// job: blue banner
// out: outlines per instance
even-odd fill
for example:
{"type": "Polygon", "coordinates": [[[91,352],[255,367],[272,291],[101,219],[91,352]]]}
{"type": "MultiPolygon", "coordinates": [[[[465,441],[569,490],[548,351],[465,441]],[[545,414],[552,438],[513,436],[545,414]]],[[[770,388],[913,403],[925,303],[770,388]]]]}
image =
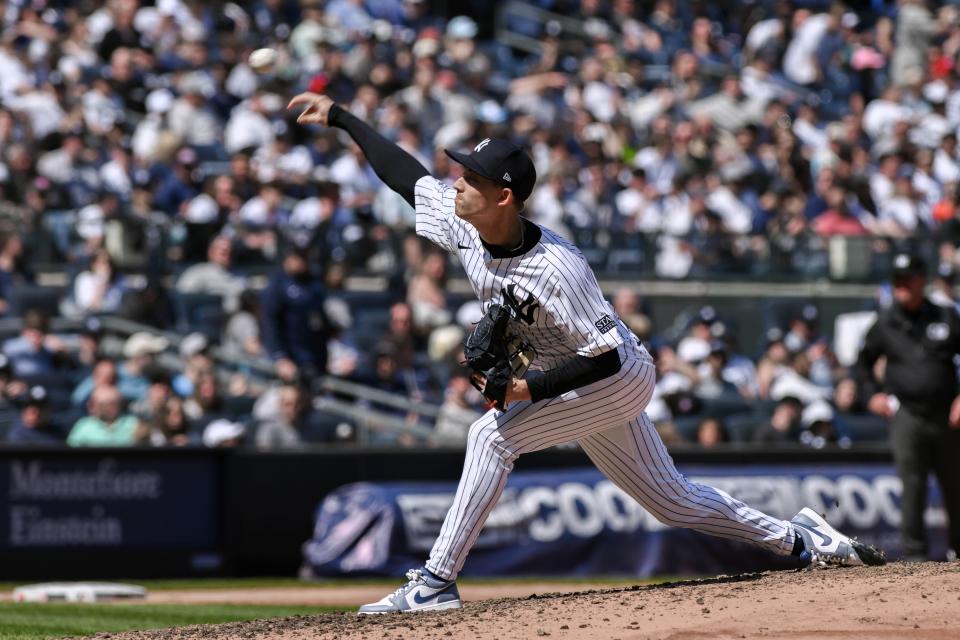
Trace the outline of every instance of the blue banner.
{"type": "Polygon", "coordinates": [[[16,550],[85,547],[89,548],[200,549],[216,548],[219,543],[219,483],[216,461],[209,457],[142,456],[55,457],[45,456],[0,459],[0,549],[16,550]]]}
{"type": "MultiPolygon", "coordinates": [[[[775,555],[752,546],[681,529],[666,528],[603,475],[594,469],[512,473],[500,502],[495,506],[464,567],[465,576],[625,574],[639,576],[731,573],[797,566],[795,559],[775,555]]],[[[456,489],[456,483],[361,483],[344,486],[327,496],[317,510],[314,535],[304,546],[305,567],[315,576],[370,574],[394,575],[423,564],[437,536],[456,489]]],[[[788,520],[806,505],[825,515],[832,525],[847,534],[884,549],[891,559],[900,556],[899,534],[901,484],[891,465],[843,465],[804,466],[686,467],[681,470],[694,481],[712,485],[773,516],[788,520]]],[[[937,486],[931,481],[927,522],[933,558],[946,554],[946,520],[937,486]]]]}

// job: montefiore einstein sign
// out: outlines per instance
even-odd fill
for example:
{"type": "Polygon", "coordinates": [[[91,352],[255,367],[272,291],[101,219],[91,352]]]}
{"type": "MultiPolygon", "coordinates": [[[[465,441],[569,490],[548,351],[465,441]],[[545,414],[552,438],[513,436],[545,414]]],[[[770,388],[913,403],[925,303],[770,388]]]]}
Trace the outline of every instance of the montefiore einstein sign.
{"type": "Polygon", "coordinates": [[[117,517],[111,517],[101,502],[117,500],[156,500],[162,496],[163,479],[160,473],[143,471],[118,471],[115,459],[102,459],[93,470],[58,470],[46,468],[42,461],[12,461],[10,465],[9,496],[11,503],[9,515],[9,541],[12,546],[30,546],[119,545],[123,543],[123,521],[117,517]],[[87,510],[72,514],[46,515],[37,501],[96,501],[87,510]],[[15,504],[27,500],[31,504],[15,504]]]}
{"type": "Polygon", "coordinates": [[[206,460],[156,457],[93,456],[58,456],[0,460],[0,507],[3,520],[0,530],[0,538],[7,547],[18,548],[41,547],[120,547],[144,545],[173,547],[186,544],[208,544],[214,534],[215,524],[209,516],[215,513],[215,494],[216,480],[213,466],[206,460]]]}

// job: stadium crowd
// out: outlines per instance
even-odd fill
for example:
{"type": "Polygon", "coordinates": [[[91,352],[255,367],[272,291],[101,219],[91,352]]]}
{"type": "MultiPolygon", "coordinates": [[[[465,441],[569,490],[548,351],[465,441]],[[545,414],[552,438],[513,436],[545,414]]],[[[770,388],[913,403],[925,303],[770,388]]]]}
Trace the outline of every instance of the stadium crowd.
{"type": "MultiPolygon", "coordinates": [[[[824,249],[834,237],[861,237],[875,253],[906,246],[926,253],[938,268],[940,301],[953,305],[953,267],[960,264],[960,155],[956,142],[960,120],[960,12],[955,5],[906,0],[895,3],[601,1],[529,0],[536,12],[508,20],[513,37],[536,45],[525,51],[494,37],[491,10],[446,17],[424,0],[263,0],[253,3],[184,1],[3,2],[0,48],[0,315],[22,319],[22,329],[2,345],[2,401],[13,422],[6,439],[88,445],[181,444],[285,446],[358,437],[351,425],[319,420],[312,380],[324,373],[441,406],[435,432],[456,443],[483,406],[457,365],[462,338],[479,316],[477,305],[448,291],[450,260],[413,235],[413,209],[381,183],[348,139],[334,131],[298,127],[285,108],[288,97],[304,89],[326,93],[413,153],[441,179],[455,181],[458,170],[441,149],[471,146],[487,135],[510,137],[528,146],[541,179],[526,208],[531,219],[574,239],[604,268],[644,267],[659,278],[753,277],[769,273],[811,277],[822,274],[824,249]],[[81,333],[51,333],[48,313],[29,302],[38,264],[55,265],[67,282],[54,314],[84,322],[81,333]],[[240,359],[271,361],[278,383],[265,392],[251,377],[218,369],[214,346],[240,359]],[[155,328],[128,336],[117,359],[104,355],[101,316],[119,316],[155,328]],[[386,295],[364,297],[346,285],[356,273],[379,275],[389,283],[386,295]],[[275,47],[280,59],[268,69],[251,69],[247,56],[259,47],[275,47]],[[173,376],[160,359],[173,351],[179,359],[173,376]],[[159,330],[186,336],[173,345],[159,330]]],[[[865,415],[856,382],[838,360],[811,304],[769,332],[763,353],[743,355],[726,319],[704,306],[677,340],[666,340],[635,289],[614,293],[613,307],[655,351],[661,376],[650,412],[667,439],[712,445],[721,441],[800,442],[810,446],[883,438],[884,424],[865,415]]],[[[371,442],[404,444],[406,438],[373,433],[371,442]]],[[[421,425],[426,418],[397,409],[397,418],[421,425]]]]}

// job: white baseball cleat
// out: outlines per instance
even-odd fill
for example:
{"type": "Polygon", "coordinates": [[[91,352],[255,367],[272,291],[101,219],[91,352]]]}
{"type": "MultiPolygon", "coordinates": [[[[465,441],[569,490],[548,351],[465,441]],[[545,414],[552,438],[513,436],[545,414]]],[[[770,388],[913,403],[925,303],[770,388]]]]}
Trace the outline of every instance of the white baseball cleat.
{"type": "Polygon", "coordinates": [[[398,612],[410,612],[433,611],[462,608],[462,603],[455,581],[445,581],[428,574],[425,569],[412,569],[405,574],[408,582],[393,593],[374,603],[366,604],[360,607],[358,614],[382,614],[398,612]]]}
{"type": "Polygon", "coordinates": [[[882,565],[886,563],[883,553],[871,546],[865,545],[840,533],[828,524],[825,519],[810,508],[803,508],[791,521],[795,531],[803,541],[805,549],[800,555],[801,559],[808,560],[811,566],[825,566],[830,564],[851,566],[866,565],[882,565]]]}

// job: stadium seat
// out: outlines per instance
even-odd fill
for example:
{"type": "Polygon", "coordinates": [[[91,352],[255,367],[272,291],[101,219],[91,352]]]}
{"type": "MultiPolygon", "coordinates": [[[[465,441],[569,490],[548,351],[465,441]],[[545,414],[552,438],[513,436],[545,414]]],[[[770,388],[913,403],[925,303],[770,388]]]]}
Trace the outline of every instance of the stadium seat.
{"type": "Polygon", "coordinates": [[[356,427],[349,419],[321,412],[315,411],[308,415],[300,435],[304,441],[313,443],[324,442],[340,442],[354,440],[356,432],[356,427]],[[350,426],[350,438],[343,438],[338,435],[337,430],[343,423],[350,426]]]}
{"type": "Polygon", "coordinates": [[[760,420],[756,414],[751,412],[728,415],[723,421],[731,442],[747,442],[751,441],[756,427],[760,424],[760,420]]]}
{"type": "Polygon", "coordinates": [[[15,408],[5,408],[0,410],[0,442],[6,441],[6,434],[18,419],[20,414],[19,410],[15,408]]]}
{"type": "Polygon", "coordinates": [[[703,405],[702,412],[705,416],[709,416],[722,419],[730,415],[751,411],[750,408],[739,394],[726,392],[715,398],[701,398],[703,405]]]}
{"type": "Polygon", "coordinates": [[[889,428],[886,420],[871,414],[836,414],[835,425],[840,436],[846,435],[854,442],[882,442],[887,440],[889,433],[889,428]]]}
{"type": "Polygon", "coordinates": [[[609,272],[617,274],[624,273],[643,273],[647,267],[648,249],[645,235],[638,233],[618,233],[611,236],[611,243],[606,268],[609,272]]]}
{"type": "Polygon", "coordinates": [[[51,422],[55,429],[66,437],[77,422],[86,415],[85,410],[80,408],[71,408],[52,412],[51,417],[51,422]]]}
{"type": "Polygon", "coordinates": [[[374,348],[387,331],[389,324],[389,308],[354,308],[352,334],[357,345],[363,352],[374,348]]]}
{"type": "Polygon", "coordinates": [[[697,432],[699,424],[706,416],[702,415],[689,415],[676,417],[673,421],[678,431],[683,437],[685,441],[692,442],[697,442],[697,432]]]}
{"type": "Polygon", "coordinates": [[[248,396],[226,396],[223,401],[223,408],[225,413],[229,415],[231,420],[238,421],[244,421],[250,418],[257,398],[248,396]]]}
{"type": "Polygon", "coordinates": [[[597,246],[594,229],[577,229],[573,231],[575,243],[590,265],[595,270],[602,271],[606,265],[608,258],[608,247],[597,246]]]}
{"type": "Polygon", "coordinates": [[[226,315],[223,309],[223,301],[221,296],[205,293],[190,293],[174,292],[174,301],[177,318],[177,330],[182,333],[201,332],[213,341],[218,341],[226,315]]]}
{"type": "Polygon", "coordinates": [[[26,311],[32,309],[42,311],[49,317],[56,317],[59,313],[61,299],[64,292],[58,288],[29,285],[16,286],[12,291],[12,309],[15,315],[21,315],[26,311]]]}

